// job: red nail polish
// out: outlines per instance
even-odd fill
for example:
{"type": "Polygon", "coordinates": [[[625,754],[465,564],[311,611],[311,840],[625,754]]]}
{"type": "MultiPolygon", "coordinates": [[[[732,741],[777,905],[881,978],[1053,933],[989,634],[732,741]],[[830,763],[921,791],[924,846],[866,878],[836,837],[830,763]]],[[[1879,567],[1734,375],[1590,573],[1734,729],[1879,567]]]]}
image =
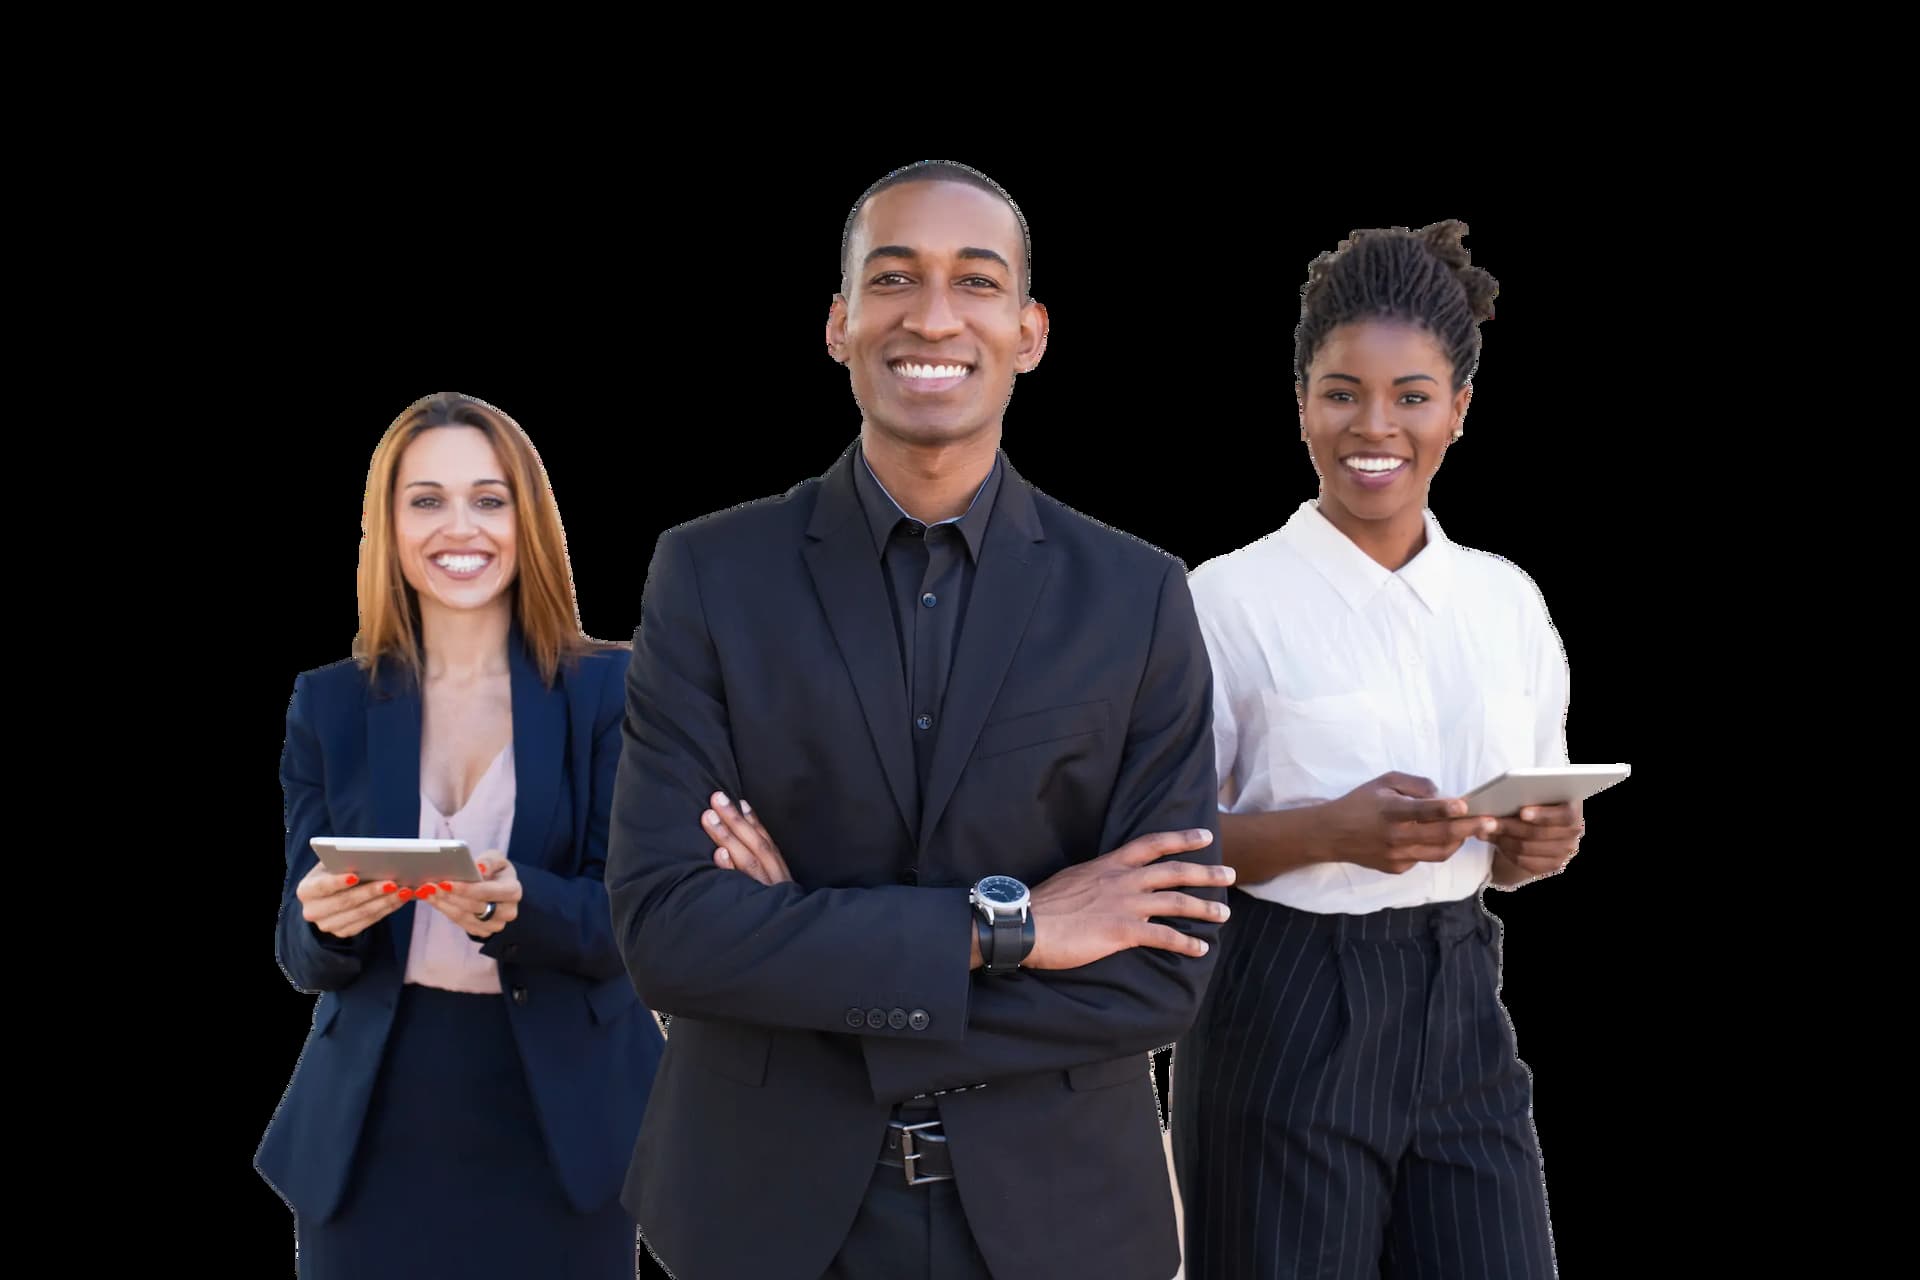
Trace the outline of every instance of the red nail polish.
{"type": "Polygon", "coordinates": [[[400,902],[406,902],[412,899],[413,893],[411,889],[406,888],[402,888],[397,891],[400,902]]]}
{"type": "Polygon", "coordinates": [[[453,888],[453,885],[451,881],[441,882],[440,888],[444,891],[451,892],[453,888]]]}
{"type": "Polygon", "coordinates": [[[434,885],[428,884],[420,887],[416,892],[416,896],[420,898],[426,898],[431,896],[437,891],[434,885]]]}
{"type": "Polygon", "coordinates": [[[390,894],[396,891],[396,885],[392,882],[387,882],[383,884],[381,892],[384,894],[390,894]]]}
{"type": "Polygon", "coordinates": [[[484,861],[477,863],[477,870],[484,876],[487,872],[487,865],[484,861]]]}
{"type": "Polygon", "coordinates": [[[356,886],[359,882],[357,875],[350,872],[345,879],[345,884],[349,887],[356,886]]]}

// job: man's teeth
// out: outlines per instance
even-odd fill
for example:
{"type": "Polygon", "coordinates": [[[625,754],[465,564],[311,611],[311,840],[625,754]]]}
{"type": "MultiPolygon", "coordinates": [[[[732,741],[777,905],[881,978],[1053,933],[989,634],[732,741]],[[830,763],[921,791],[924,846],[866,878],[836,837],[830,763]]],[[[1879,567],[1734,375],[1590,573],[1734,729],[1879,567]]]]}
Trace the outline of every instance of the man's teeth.
{"type": "Polygon", "coordinates": [[[930,379],[951,378],[964,376],[968,371],[967,366],[953,365],[929,365],[909,363],[898,363],[892,366],[897,375],[917,379],[930,379]]]}
{"type": "Polygon", "coordinates": [[[488,557],[477,555],[456,556],[452,555],[444,555],[435,558],[435,563],[448,571],[458,573],[466,573],[478,571],[488,562],[488,557]]]}
{"type": "Polygon", "coordinates": [[[1395,470],[1404,465],[1405,460],[1397,458],[1348,458],[1343,461],[1346,466],[1363,472],[1382,473],[1395,470]]]}

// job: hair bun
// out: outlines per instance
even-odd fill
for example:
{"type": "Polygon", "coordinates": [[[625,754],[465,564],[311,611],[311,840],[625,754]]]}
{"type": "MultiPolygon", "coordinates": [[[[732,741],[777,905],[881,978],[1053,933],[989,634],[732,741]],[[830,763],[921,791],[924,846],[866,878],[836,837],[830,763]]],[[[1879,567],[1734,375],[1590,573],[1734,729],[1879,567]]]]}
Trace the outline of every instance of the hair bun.
{"type": "Polygon", "coordinates": [[[1465,291],[1471,313],[1476,322],[1493,318],[1493,303],[1498,291],[1497,281],[1485,269],[1472,266],[1469,252],[1463,242],[1469,231],[1467,224],[1457,219],[1448,219],[1427,226],[1417,233],[1429,251],[1449,268],[1465,291]]]}

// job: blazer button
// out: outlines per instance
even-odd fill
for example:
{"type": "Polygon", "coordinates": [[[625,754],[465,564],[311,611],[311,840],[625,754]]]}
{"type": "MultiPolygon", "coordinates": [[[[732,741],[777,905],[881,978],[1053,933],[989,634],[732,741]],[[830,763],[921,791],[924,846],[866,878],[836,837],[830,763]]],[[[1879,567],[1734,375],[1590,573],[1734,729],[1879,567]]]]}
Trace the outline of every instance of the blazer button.
{"type": "Polygon", "coordinates": [[[524,1006],[528,1000],[528,990],[523,986],[516,986],[512,989],[511,998],[515,1004],[524,1006]]]}
{"type": "Polygon", "coordinates": [[[887,1020],[887,1015],[885,1011],[876,1007],[868,1010],[865,1019],[867,1025],[870,1029],[879,1030],[886,1026],[887,1020]]]}
{"type": "Polygon", "coordinates": [[[847,1009],[846,1021],[849,1026],[856,1029],[863,1027],[865,1023],[865,1014],[863,1010],[855,1007],[847,1009]]]}
{"type": "Polygon", "coordinates": [[[924,1009],[915,1009],[908,1017],[908,1025],[915,1031],[924,1031],[930,1024],[930,1016],[924,1009]]]}
{"type": "Polygon", "coordinates": [[[888,1015],[888,1026],[895,1031],[906,1029],[910,1023],[907,1013],[899,1008],[893,1008],[888,1015]]]}

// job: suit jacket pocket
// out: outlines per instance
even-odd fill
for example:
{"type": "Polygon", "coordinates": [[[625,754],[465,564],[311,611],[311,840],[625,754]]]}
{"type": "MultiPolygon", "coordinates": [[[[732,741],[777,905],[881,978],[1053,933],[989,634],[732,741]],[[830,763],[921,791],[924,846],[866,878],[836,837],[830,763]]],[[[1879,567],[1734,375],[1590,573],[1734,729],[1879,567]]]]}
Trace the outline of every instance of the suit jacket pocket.
{"type": "Polygon", "coordinates": [[[695,1065],[741,1084],[756,1087],[764,1086],[772,1036],[767,1029],[739,1023],[682,1017],[675,1019],[676,1040],[695,1065]]]}
{"type": "Polygon", "coordinates": [[[1045,709],[984,725],[978,739],[974,759],[981,760],[1023,748],[1087,734],[1104,732],[1108,724],[1110,706],[1105,699],[1045,709]]]}
{"type": "Polygon", "coordinates": [[[639,1001],[627,974],[622,973],[590,986],[585,993],[586,1003],[596,1025],[607,1026],[630,1011],[639,1001]]]}
{"type": "Polygon", "coordinates": [[[1100,1062],[1076,1065],[1067,1069],[1068,1084],[1076,1091],[1092,1091],[1146,1079],[1150,1069],[1150,1056],[1143,1053],[1100,1062]]]}

